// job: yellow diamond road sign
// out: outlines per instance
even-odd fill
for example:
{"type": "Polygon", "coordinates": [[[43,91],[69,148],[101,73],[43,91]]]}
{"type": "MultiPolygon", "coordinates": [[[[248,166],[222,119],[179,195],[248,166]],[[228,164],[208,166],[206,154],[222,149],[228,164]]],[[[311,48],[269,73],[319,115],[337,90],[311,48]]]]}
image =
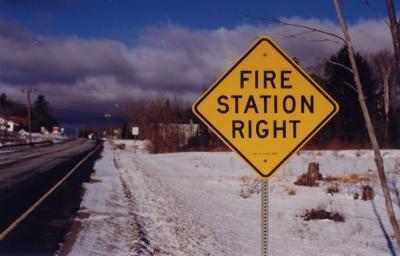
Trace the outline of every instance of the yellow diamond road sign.
{"type": "Polygon", "coordinates": [[[338,104],[292,59],[276,44],[267,37],[263,36],[221,77],[193,104],[193,112],[254,171],[262,178],[269,178],[293,155],[329,121],[338,112],[338,104]]]}

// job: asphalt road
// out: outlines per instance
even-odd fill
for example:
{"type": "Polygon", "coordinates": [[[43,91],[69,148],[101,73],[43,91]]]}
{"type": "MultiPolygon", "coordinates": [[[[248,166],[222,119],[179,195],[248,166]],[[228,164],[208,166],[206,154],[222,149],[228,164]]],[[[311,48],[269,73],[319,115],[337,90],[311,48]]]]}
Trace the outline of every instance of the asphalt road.
{"type": "Polygon", "coordinates": [[[27,149],[22,151],[0,153],[0,199],[4,197],[7,191],[18,189],[18,185],[24,183],[28,180],[33,178],[78,155],[91,149],[96,145],[95,141],[83,139],[78,139],[76,140],[68,141],[63,143],[55,144],[51,146],[27,149]]]}
{"type": "MultiPolygon", "coordinates": [[[[96,146],[96,142],[83,139],[79,139],[44,147],[27,149],[21,151],[0,153],[0,233],[55,184],[96,146]]],[[[85,179],[89,179],[94,161],[93,159],[85,164],[59,189],[36,210],[4,240],[0,242],[0,255],[25,255],[28,249],[35,254],[46,255],[54,253],[58,242],[68,229],[68,224],[64,221],[69,221],[79,207],[80,198],[82,193],[81,183],[85,179]],[[55,229],[60,230],[54,234],[55,229]]]]}

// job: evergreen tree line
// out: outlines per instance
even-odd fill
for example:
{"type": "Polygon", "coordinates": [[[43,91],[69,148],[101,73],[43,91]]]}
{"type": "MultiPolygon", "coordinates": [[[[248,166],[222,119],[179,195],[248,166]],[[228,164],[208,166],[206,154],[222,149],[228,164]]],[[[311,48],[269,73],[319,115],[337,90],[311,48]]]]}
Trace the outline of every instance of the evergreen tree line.
{"type": "MultiPolygon", "coordinates": [[[[51,105],[43,95],[38,95],[31,107],[31,118],[32,132],[41,132],[41,127],[45,127],[49,131],[51,131],[53,126],[58,126],[59,123],[55,116],[51,105]]],[[[7,120],[13,117],[26,117],[26,122],[22,124],[21,128],[28,131],[27,107],[26,105],[12,99],[3,92],[0,96],[0,116],[7,120]]]]}
{"type": "MultiPolygon", "coordinates": [[[[369,147],[369,139],[366,126],[358,100],[358,97],[349,58],[346,48],[342,48],[322,64],[323,69],[317,74],[312,75],[315,80],[338,102],[340,109],[338,113],[317,135],[308,146],[315,146],[327,148],[336,148],[369,147]]],[[[398,72],[395,65],[394,56],[386,51],[364,56],[359,53],[355,56],[367,104],[380,145],[384,147],[398,147],[400,143],[398,135],[398,131],[400,119],[400,110],[398,106],[399,96],[398,98],[399,80],[398,72]],[[384,92],[385,78],[388,86],[388,113],[385,112],[385,97],[384,92]],[[382,73],[382,66],[388,71],[386,75],[382,73]]]]}

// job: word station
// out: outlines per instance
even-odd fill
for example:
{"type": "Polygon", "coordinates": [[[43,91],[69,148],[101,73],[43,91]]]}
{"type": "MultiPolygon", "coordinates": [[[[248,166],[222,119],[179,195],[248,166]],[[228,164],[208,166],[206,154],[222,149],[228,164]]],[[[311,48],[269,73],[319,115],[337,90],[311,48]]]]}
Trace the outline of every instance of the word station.
{"type": "MultiPolygon", "coordinates": [[[[314,113],[314,95],[307,96],[305,95],[296,96],[290,95],[290,90],[292,86],[290,79],[291,71],[283,70],[277,74],[275,71],[269,70],[258,71],[242,70],[240,73],[240,77],[238,85],[244,90],[250,86],[255,87],[253,89],[264,90],[266,94],[262,94],[255,96],[251,95],[243,97],[242,95],[220,95],[217,99],[218,107],[217,111],[222,114],[232,113],[237,114],[245,114],[249,113],[258,114],[295,114],[314,113]],[[289,91],[287,95],[282,95],[273,93],[280,89],[289,91]]],[[[232,138],[251,138],[256,135],[259,138],[297,138],[297,131],[302,122],[297,119],[274,120],[260,119],[258,121],[250,120],[243,121],[243,117],[241,120],[232,120],[232,138]]]]}

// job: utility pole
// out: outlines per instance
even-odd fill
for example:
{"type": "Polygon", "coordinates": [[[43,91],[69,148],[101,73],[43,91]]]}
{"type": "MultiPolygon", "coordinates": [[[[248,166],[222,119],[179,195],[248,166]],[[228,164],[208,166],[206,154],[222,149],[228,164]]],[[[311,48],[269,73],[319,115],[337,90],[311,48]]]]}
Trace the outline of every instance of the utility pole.
{"type": "Polygon", "coordinates": [[[36,93],[36,89],[21,89],[21,92],[27,96],[27,100],[28,106],[27,104],[28,116],[29,134],[28,142],[30,143],[32,142],[31,131],[31,102],[30,97],[32,93],[36,93]]]}
{"type": "Polygon", "coordinates": [[[110,131],[111,127],[110,129],[110,122],[111,114],[109,113],[105,113],[106,123],[106,138],[108,133],[109,137],[111,133],[110,131]]]}

